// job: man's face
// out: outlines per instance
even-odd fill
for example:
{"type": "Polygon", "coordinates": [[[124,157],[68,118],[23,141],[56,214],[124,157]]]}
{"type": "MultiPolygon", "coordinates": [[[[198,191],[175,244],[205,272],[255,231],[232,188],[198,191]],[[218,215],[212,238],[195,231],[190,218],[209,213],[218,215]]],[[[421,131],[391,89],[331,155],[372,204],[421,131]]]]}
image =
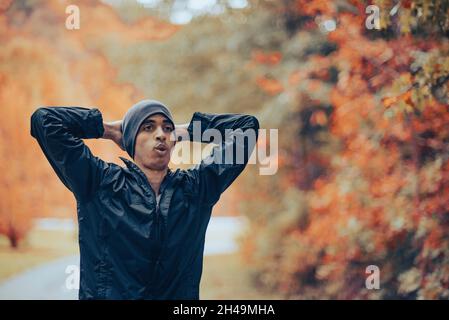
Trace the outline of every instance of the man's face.
{"type": "Polygon", "coordinates": [[[170,160],[171,153],[175,145],[174,132],[174,128],[170,121],[162,114],[156,114],[147,118],[141,125],[137,134],[134,159],[136,163],[140,164],[147,168],[154,170],[163,170],[168,167],[168,164],[170,160]]]}

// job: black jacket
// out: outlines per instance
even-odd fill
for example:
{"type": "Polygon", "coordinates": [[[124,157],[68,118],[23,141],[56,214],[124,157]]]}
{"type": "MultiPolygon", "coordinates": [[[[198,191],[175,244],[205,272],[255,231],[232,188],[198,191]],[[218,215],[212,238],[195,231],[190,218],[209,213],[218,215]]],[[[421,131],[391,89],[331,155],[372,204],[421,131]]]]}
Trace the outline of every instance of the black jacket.
{"type": "MultiPolygon", "coordinates": [[[[199,287],[202,271],[205,234],[213,206],[218,200],[221,194],[243,170],[255,143],[235,143],[223,143],[215,147],[211,156],[222,157],[227,148],[239,149],[244,150],[244,164],[222,164],[203,162],[188,170],[169,171],[161,186],[161,200],[157,207],[154,192],[142,170],[133,162],[121,157],[127,167],[106,162],[93,155],[82,139],[102,137],[104,132],[102,116],[100,110],[77,107],[43,107],[36,109],[31,118],[31,134],[38,142],[49,162],[65,186],[71,190],[76,197],[79,229],[80,263],[80,299],[199,299],[199,287]]],[[[192,121],[201,121],[201,131],[211,128],[218,129],[223,135],[226,129],[243,129],[235,135],[243,134],[246,129],[259,129],[257,118],[248,115],[228,114],[215,115],[195,112],[188,129],[192,141],[192,121]]]]}

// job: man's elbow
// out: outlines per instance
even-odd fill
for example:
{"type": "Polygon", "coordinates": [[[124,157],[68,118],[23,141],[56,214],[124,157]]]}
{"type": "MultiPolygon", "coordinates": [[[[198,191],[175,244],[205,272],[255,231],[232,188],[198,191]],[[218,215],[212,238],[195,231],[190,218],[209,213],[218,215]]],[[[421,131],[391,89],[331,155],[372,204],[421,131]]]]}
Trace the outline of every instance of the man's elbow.
{"type": "Polygon", "coordinates": [[[260,127],[258,119],[254,116],[250,115],[247,115],[247,118],[248,128],[254,131],[254,132],[256,136],[256,140],[258,137],[258,132],[260,127]]]}
{"type": "Polygon", "coordinates": [[[30,132],[32,137],[36,138],[36,129],[40,126],[42,125],[42,120],[47,111],[45,107],[39,107],[32,113],[31,118],[31,130],[30,132]]]}

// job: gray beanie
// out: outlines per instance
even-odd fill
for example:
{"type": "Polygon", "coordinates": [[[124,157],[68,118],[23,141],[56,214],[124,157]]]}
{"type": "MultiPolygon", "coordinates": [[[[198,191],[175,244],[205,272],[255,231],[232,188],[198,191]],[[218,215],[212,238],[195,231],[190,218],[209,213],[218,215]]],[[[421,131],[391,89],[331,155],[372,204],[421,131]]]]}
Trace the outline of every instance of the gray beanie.
{"type": "Polygon", "coordinates": [[[155,114],[162,114],[175,126],[172,115],[169,110],[165,105],[158,101],[154,100],[142,100],[131,107],[126,113],[123,120],[121,130],[122,128],[122,133],[123,145],[130,156],[134,159],[135,147],[135,142],[137,135],[139,129],[144,120],[148,117],[155,114]]]}

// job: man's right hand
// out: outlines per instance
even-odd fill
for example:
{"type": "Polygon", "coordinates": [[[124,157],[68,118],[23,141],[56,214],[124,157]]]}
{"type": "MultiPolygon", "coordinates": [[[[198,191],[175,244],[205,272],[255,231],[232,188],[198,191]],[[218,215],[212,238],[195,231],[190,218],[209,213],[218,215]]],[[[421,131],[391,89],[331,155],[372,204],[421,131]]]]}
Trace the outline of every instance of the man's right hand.
{"type": "Polygon", "coordinates": [[[124,145],[123,147],[122,134],[121,127],[123,120],[116,120],[118,121],[108,122],[103,122],[104,130],[104,134],[102,138],[107,139],[109,139],[113,141],[123,150],[125,150],[124,145]]]}

